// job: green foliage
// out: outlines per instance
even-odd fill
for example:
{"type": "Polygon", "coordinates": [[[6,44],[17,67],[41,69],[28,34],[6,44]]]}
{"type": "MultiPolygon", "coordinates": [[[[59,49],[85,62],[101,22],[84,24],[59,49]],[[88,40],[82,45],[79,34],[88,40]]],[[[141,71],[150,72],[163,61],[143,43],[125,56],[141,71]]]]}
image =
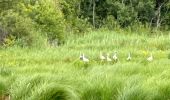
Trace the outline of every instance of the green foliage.
{"type": "Polygon", "coordinates": [[[170,59],[170,54],[168,54],[168,59],[170,59]]]}
{"type": "Polygon", "coordinates": [[[47,0],[43,1],[39,0],[40,1],[34,1],[30,0],[32,1],[15,1],[18,3],[12,3],[14,2],[10,3],[16,6],[12,8],[14,9],[12,10],[7,10],[1,13],[1,16],[2,26],[5,26],[9,34],[9,36],[6,40],[5,38],[5,46],[9,46],[15,44],[16,44],[20,46],[30,46],[45,45],[46,39],[47,38],[49,42],[50,43],[55,40],[57,43],[56,45],[60,44],[64,42],[65,33],[65,21],[63,17],[63,15],[59,7],[59,3],[56,1],[47,0]],[[15,42],[15,43],[13,42],[14,40],[15,42]]]}
{"type": "Polygon", "coordinates": [[[16,41],[15,42],[15,37],[11,35],[8,36],[8,37],[4,39],[3,44],[5,47],[12,46],[14,45],[16,41]]]}
{"type": "Polygon", "coordinates": [[[34,1],[34,3],[22,3],[18,5],[18,9],[21,9],[22,13],[20,13],[29,17],[37,24],[37,28],[41,30],[44,36],[47,36],[49,41],[56,40],[56,38],[59,44],[64,42],[65,32],[65,21],[63,17],[63,15],[59,7],[59,3],[58,2],[54,0],[55,1],[47,0],[40,0],[38,1],[34,1]]]}
{"type": "Polygon", "coordinates": [[[1,21],[3,26],[4,26],[8,33],[8,37],[5,39],[4,44],[6,46],[10,46],[15,44],[15,43],[19,42],[19,43],[21,47],[22,46],[30,46],[35,44],[39,42],[40,40],[38,39],[42,36],[37,32],[39,31],[36,31],[34,27],[35,27],[35,24],[30,18],[22,16],[15,12],[11,10],[9,10],[0,14],[2,15],[0,16],[4,16],[0,19],[1,21]],[[20,41],[18,40],[22,40],[23,41],[18,42],[20,41]]]}
{"type": "Polygon", "coordinates": [[[81,61],[76,61],[75,63],[74,61],[74,66],[79,69],[85,69],[89,67],[90,65],[91,64],[81,61]]]}
{"type": "Polygon", "coordinates": [[[5,81],[4,83],[1,79],[0,82],[0,97],[1,99],[1,95],[4,94],[4,93],[6,89],[5,81]]]}
{"type": "MultiPolygon", "coordinates": [[[[94,0],[81,0],[80,11],[79,9],[80,16],[83,16],[83,18],[88,18],[88,20],[92,25],[93,21],[93,17],[95,17],[95,27],[96,25],[98,29],[99,28],[102,26],[105,26],[105,23],[102,21],[108,19],[109,16],[113,16],[117,23],[122,27],[127,27],[132,25],[137,22],[141,22],[140,23],[145,25],[146,23],[151,25],[152,27],[155,26],[156,23],[158,19],[157,18],[157,13],[156,0],[146,0],[142,1],[130,0],[95,0],[95,13],[93,15],[93,9],[94,5],[93,2],[94,0]]],[[[160,23],[162,28],[164,29],[168,29],[168,26],[165,25],[169,25],[169,16],[168,12],[170,11],[169,4],[170,3],[165,0],[165,1],[163,1],[162,7],[160,11],[161,15],[160,17],[161,21],[160,23]]]]}
{"type": "Polygon", "coordinates": [[[0,70],[0,75],[3,76],[7,76],[11,75],[11,70],[9,68],[1,67],[0,70]]]}
{"type": "Polygon", "coordinates": [[[65,43],[66,37],[72,36],[69,34],[72,33],[80,35],[85,33],[95,28],[102,28],[112,30],[119,30],[120,32],[120,27],[131,33],[144,34],[157,33],[154,31],[160,31],[157,29],[164,30],[170,30],[170,19],[169,15],[170,9],[170,3],[166,0],[159,3],[158,0],[145,0],[141,1],[133,0],[4,0],[0,2],[0,19],[1,23],[0,24],[1,28],[5,27],[5,31],[8,33],[8,37],[4,36],[0,38],[1,43],[3,41],[6,46],[11,46],[16,44],[22,46],[28,46],[47,45],[49,44],[54,46],[65,43]],[[160,12],[160,16],[158,16],[158,7],[161,7],[160,12]]]}
{"type": "Polygon", "coordinates": [[[60,0],[60,4],[62,9],[62,11],[64,15],[64,17],[66,21],[67,32],[70,32],[75,34],[89,32],[87,31],[91,30],[92,26],[88,21],[87,18],[83,18],[81,14],[81,13],[80,9],[81,10],[80,6],[81,0],[71,0],[73,1],[67,0],[60,0]]]}
{"type": "Polygon", "coordinates": [[[120,27],[119,23],[117,23],[116,19],[112,16],[107,16],[106,21],[105,19],[103,27],[109,29],[109,30],[113,30],[120,29],[120,27]]]}
{"type": "Polygon", "coordinates": [[[158,44],[167,45],[169,39],[168,35],[151,36],[145,35],[132,34],[120,33],[104,31],[97,32],[93,32],[77,38],[73,41],[74,37],[70,37],[65,45],[59,48],[31,49],[15,47],[0,50],[0,65],[3,65],[0,76],[0,89],[2,86],[3,94],[8,92],[12,100],[38,100],[36,99],[45,100],[113,100],[120,100],[124,99],[129,100],[150,100],[154,100],[155,98],[158,100],[166,100],[169,98],[170,86],[169,87],[170,82],[169,78],[170,74],[169,65],[169,60],[166,55],[169,54],[169,48],[161,50],[156,48],[158,44]],[[107,62],[102,62],[103,64],[100,63],[99,55],[102,50],[110,54],[114,51],[118,51],[119,62],[107,64],[107,62]],[[85,53],[89,57],[90,63],[89,61],[90,66],[86,66],[85,63],[79,60],[79,53],[80,51],[85,53]],[[146,60],[150,52],[153,52],[154,61],[145,63],[140,61],[146,60]],[[132,61],[126,61],[127,54],[131,51],[132,55],[132,61]]]}
{"type": "Polygon", "coordinates": [[[34,94],[34,97],[33,95],[32,100],[37,100],[35,99],[44,100],[79,100],[77,95],[70,86],[63,85],[61,84],[57,84],[56,86],[56,83],[52,83],[48,84],[45,84],[44,87],[39,90],[40,91],[42,92],[35,92],[38,94],[34,94]]]}
{"type": "Polygon", "coordinates": [[[89,31],[92,29],[89,27],[92,27],[87,21],[79,18],[74,18],[73,20],[69,21],[67,19],[67,24],[68,30],[66,31],[70,31],[75,34],[81,34],[89,31]]]}

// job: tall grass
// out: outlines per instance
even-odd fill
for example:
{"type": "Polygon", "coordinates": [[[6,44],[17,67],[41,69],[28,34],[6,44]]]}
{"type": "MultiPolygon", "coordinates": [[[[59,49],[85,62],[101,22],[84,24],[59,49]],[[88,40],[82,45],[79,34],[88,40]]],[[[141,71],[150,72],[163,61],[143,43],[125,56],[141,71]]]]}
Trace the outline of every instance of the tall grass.
{"type": "Polygon", "coordinates": [[[93,32],[80,37],[75,38],[74,36],[69,38],[66,44],[60,47],[54,48],[46,48],[42,49],[30,48],[22,48],[14,47],[0,50],[0,95],[4,95],[9,94],[12,100],[166,100],[170,99],[170,78],[170,68],[169,70],[170,63],[168,57],[169,52],[170,48],[170,37],[167,35],[158,35],[152,36],[132,34],[127,34],[112,32],[101,31],[99,32],[93,32]],[[111,63],[101,63],[98,58],[100,51],[105,52],[113,53],[114,51],[118,51],[119,62],[115,64],[111,63]],[[78,57],[82,52],[86,54],[90,59],[90,63],[86,65],[79,61],[78,57]],[[153,53],[154,61],[149,63],[146,60],[150,53],[153,53]],[[132,52],[132,62],[126,62],[127,53],[132,52]]]}

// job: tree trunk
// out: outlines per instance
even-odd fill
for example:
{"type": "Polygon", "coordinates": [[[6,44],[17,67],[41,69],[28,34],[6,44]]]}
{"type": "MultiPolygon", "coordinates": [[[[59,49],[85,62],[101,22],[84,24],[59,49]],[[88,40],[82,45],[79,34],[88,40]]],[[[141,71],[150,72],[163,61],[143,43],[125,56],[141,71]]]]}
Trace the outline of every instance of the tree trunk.
{"type": "Polygon", "coordinates": [[[161,9],[164,3],[164,0],[156,0],[156,7],[155,5],[156,13],[156,17],[155,15],[156,19],[156,29],[159,29],[161,25],[161,9]]]}
{"type": "Polygon", "coordinates": [[[157,18],[156,23],[156,29],[160,29],[159,28],[161,25],[160,21],[161,17],[161,6],[159,6],[157,10],[156,20],[157,18]]]}
{"type": "Polygon", "coordinates": [[[122,0],[121,3],[124,4],[124,0],[122,0]]]}
{"type": "Polygon", "coordinates": [[[93,26],[95,29],[95,9],[96,3],[95,5],[95,0],[93,0],[93,26]]]}

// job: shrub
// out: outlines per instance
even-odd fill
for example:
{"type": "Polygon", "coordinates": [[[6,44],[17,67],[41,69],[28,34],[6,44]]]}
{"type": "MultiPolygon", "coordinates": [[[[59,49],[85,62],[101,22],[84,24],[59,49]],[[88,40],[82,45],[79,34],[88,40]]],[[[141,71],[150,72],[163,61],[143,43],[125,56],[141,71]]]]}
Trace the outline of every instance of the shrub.
{"type": "Polygon", "coordinates": [[[106,16],[108,17],[104,20],[104,24],[103,27],[110,30],[120,29],[120,26],[114,17],[110,15],[111,16],[106,16]]]}
{"type": "Polygon", "coordinates": [[[1,26],[0,27],[0,44],[2,44],[7,36],[8,34],[5,29],[1,26]]]}
{"type": "Polygon", "coordinates": [[[41,44],[41,45],[46,43],[43,42],[47,42],[48,39],[49,43],[54,42],[58,44],[56,45],[63,43],[66,31],[65,33],[65,21],[62,12],[60,8],[59,3],[57,0],[39,0],[33,1],[35,0],[31,0],[29,1],[16,1],[16,3],[12,3],[13,5],[13,9],[11,10],[8,9],[1,13],[1,17],[0,20],[3,27],[5,27],[5,28],[9,34],[7,38],[6,39],[2,39],[0,40],[5,40],[4,42],[5,46],[8,46],[16,44],[22,46],[27,46],[41,44]]]}
{"type": "Polygon", "coordinates": [[[8,35],[4,41],[4,45],[7,46],[13,45],[16,44],[20,44],[20,46],[31,46],[39,42],[40,40],[37,38],[41,37],[39,33],[38,32],[35,28],[35,24],[30,18],[19,15],[20,14],[11,10],[8,10],[8,11],[1,13],[2,18],[0,19],[2,23],[2,24],[5,28],[8,33],[8,35]],[[23,41],[20,41],[21,40],[23,41]]]}
{"type": "Polygon", "coordinates": [[[67,21],[67,31],[70,32],[74,33],[75,34],[82,34],[86,32],[90,31],[92,26],[85,20],[79,18],[75,18],[71,20],[69,19],[65,20],[67,21]]]}
{"type": "Polygon", "coordinates": [[[15,44],[16,41],[22,39],[23,41],[24,42],[20,43],[23,47],[23,45],[29,46],[33,44],[34,44],[34,43],[36,39],[37,34],[34,27],[34,23],[30,18],[24,17],[15,12],[11,10],[9,10],[0,14],[2,15],[0,16],[4,16],[0,19],[1,21],[3,26],[4,26],[8,33],[8,35],[4,41],[4,44],[7,46],[15,44]]]}
{"type": "Polygon", "coordinates": [[[81,34],[87,32],[91,30],[92,26],[88,20],[88,18],[86,18],[82,16],[81,16],[80,12],[81,13],[80,9],[76,9],[78,8],[78,5],[80,5],[80,0],[76,0],[72,1],[68,0],[58,0],[60,1],[61,9],[64,15],[64,18],[66,22],[66,31],[69,32],[76,34],[81,34]]]}
{"type": "Polygon", "coordinates": [[[47,36],[49,41],[57,40],[58,42],[58,44],[63,43],[65,35],[65,19],[64,21],[63,15],[59,7],[59,3],[57,1],[53,0],[37,0],[39,1],[30,2],[26,2],[18,4],[18,8],[16,9],[20,9],[22,15],[25,15],[33,20],[37,25],[37,29],[40,29],[45,37],[46,36],[47,36]]]}

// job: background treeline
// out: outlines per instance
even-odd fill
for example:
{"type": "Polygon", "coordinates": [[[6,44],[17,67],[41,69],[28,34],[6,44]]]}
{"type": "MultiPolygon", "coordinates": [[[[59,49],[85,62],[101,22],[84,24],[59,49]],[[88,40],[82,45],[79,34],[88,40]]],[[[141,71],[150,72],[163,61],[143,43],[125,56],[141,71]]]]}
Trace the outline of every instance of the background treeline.
{"type": "Polygon", "coordinates": [[[17,45],[22,46],[35,46],[56,45],[63,44],[65,40],[65,37],[69,37],[71,33],[78,34],[82,34],[90,30],[94,29],[98,29],[102,28],[111,30],[122,29],[138,30],[140,28],[145,28],[151,30],[170,30],[170,0],[0,0],[0,40],[2,45],[5,46],[17,45]]]}

